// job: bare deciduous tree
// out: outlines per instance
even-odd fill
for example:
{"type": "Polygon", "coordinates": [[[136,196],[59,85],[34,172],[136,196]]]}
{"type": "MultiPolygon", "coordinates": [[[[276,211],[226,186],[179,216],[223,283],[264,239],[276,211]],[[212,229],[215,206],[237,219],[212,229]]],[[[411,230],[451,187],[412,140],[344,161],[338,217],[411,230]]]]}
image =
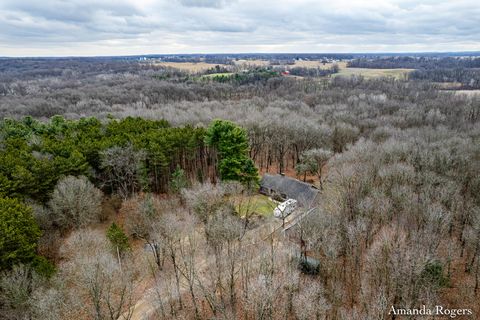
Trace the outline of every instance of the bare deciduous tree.
{"type": "Polygon", "coordinates": [[[58,182],[52,195],[49,205],[54,223],[61,228],[77,228],[88,225],[90,223],[97,221],[101,210],[102,192],[95,187],[86,177],[78,177],[68,176],[58,182]]]}
{"type": "Polygon", "coordinates": [[[142,182],[145,177],[142,177],[142,166],[146,158],[146,153],[142,150],[137,150],[129,143],[126,147],[113,147],[102,152],[101,155],[102,162],[101,163],[102,168],[106,171],[106,183],[121,196],[126,199],[129,196],[140,190],[142,182]]]}

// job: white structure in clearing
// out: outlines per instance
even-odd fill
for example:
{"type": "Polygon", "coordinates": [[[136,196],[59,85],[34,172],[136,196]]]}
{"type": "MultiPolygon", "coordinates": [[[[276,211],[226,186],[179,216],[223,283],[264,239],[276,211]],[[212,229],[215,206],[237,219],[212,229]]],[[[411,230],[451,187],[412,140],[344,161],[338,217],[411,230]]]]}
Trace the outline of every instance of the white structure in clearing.
{"type": "Polygon", "coordinates": [[[279,204],[274,210],[274,216],[278,218],[284,218],[291,214],[297,207],[297,200],[293,199],[289,199],[279,204]]]}

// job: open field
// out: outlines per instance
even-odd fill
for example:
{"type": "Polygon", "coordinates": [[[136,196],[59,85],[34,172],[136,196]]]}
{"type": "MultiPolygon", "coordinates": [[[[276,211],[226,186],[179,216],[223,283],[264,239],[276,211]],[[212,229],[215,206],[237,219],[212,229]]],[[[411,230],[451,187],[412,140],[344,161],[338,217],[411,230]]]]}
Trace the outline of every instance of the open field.
{"type": "Polygon", "coordinates": [[[478,90],[457,90],[456,89],[455,94],[462,95],[470,96],[471,97],[476,96],[480,96],[480,90],[476,89],[478,90]]]}
{"type": "MultiPolygon", "coordinates": [[[[361,75],[366,78],[385,77],[393,77],[397,79],[403,79],[412,69],[381,69],[359,68],[347,68],[347,61],[331,62],[324,64],[320,61],[308,60],[296,60],[294,66],[288,66],[288,68],[296,67],[330,69],[334,64],[338,65],[340,70],[335,76],[344,76],[361,75]]],[[[154,64],[167,67],[175,68],[192,73],[202,72],[215,67],[216,66],[226,66],[226,65],[201,62],[196,63],[188,62],[157,62],[154,64]]],[[[244,65],[264,67],[269,66],[269,61],[263,60],[237,60],[233,62],[238,66],[244,65]]],[[[218,73],[204,76],[210,78],[219,75],[227,75],[231,73],[218,73]]]]}
{"type": "Polygon", "coordinates": [[[313,68],[327,69],[331,68],[335,64],[342,68],[346,67],[346,62],[341,61],[339,62],[329,62],[324,64],[320,61],[316,60],[296,60],[294,66],[294,67],[313,68]]]}
{"type": "Polygon", "coordinates": [[[405,78],[406,74],[414,70],[415,69],[381,69],[359,68],[347,68],[347,61],[331,62],[324,64],[320,61],[297,60],[295,63],[295,67],[314,68],[329,69],[335,64],[339,66],[339,73],[334,76],[344,76],[361,75],[367,78],[384,77],[393,77],[399,79],[405,78]]]}
{"type": "Polygon", "coordinates": [[[221,66],[226,66],[221,64],[216,64],[201,62],[196,63],[188,62],[157,62],[153,65],[175,68],[185,71],[193,73],[200,72],[213,68],[218,65],[221,66]]]}
{"type": "Polygon", "coordinates": [[[403,79],[410,72],[415,69],[381,69],[359,68],[347,68],[347,61],[331,62],[324,64],[320,61],[297,60],[295,63],[295,67],[314,68],[328,69],[335,65],[339,65],[339,72],[333,76],[344,76],[361,75],[366,78],[385,77],[393,77],[399,79],[403,79]]]}
{"type": "Polygon", "coordinates": [[[404,79],[409,72],[413,71],[413,69],[381,69],[359,68],[354,68],[340,67],[339,73],[338,73],[333,76],[347,76],[347,77],[355,75],[358,76],[360,75],[366,78],[385,77],[392,77],[398,79],[404,79]]]}
{"type": "Polygon", "coordinates": [[[456,90],[461,88],[462,86],[462,84],[458,82],[433,82],[438,89],[443,90],[456,90]]]}
{"type": "Polygon", "coordinates": [[[258,60],[260,59],[252,60],[240,59],[238,60],[234,60],[234,64],[238,66],[241,65],[247,65],[254,66],[265,67],[270,65],[270,62],[266,60],[258,60]]]}

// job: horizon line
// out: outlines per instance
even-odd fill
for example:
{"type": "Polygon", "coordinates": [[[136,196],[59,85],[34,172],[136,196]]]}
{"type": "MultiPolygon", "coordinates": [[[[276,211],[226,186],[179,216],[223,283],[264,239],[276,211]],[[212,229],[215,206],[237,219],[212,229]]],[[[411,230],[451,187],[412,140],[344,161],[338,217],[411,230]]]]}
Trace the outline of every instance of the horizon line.
{"type": "Polygon", "coordinates": [[[155,53],[115,55],[39,55],[11,56],[0,56],[0,59],[17,59],[40,58],[104,58],[127,57],[138,57],[161,56],[178,56],[182,55],[189,56],[197,56],[201,55],[205,56],[212,55],[221,55],[225,56],[230,55],[432,55],[437,54],[442,55],[447,54],[472,55],[476,54],[480,55],[480,50],[478,51],[407,51],[385,52],[246,52],[224,53],[219,52],[215,53],[204,53],[200,52],[188,53],[155,53]]]}

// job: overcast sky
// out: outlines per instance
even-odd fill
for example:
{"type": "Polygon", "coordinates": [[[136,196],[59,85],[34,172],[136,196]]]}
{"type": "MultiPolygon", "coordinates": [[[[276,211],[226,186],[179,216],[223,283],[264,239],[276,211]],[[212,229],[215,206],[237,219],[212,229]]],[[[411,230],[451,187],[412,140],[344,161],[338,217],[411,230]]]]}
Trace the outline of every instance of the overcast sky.
{"type": "Polygon", "coordinates": [[[480,51],[480,0],[368,0],[364,1],[346,0],[0,0],[0,56],[121,55],[168,53],[322,52],[408,52],[431,51],[480,51]]]}

